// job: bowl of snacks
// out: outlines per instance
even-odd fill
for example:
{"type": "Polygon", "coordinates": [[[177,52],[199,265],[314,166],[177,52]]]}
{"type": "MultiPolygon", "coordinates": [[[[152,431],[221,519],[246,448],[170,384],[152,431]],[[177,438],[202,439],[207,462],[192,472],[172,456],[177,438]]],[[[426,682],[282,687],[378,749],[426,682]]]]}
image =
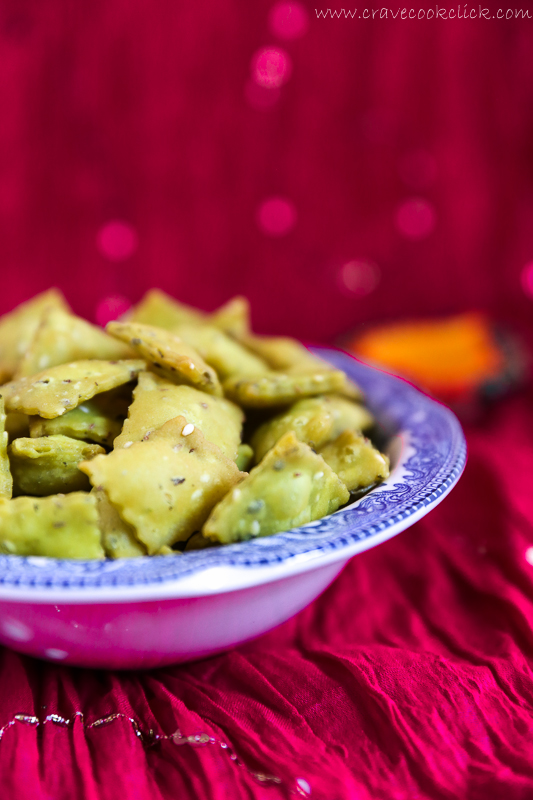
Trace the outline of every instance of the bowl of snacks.
{"type": "Polygon", "coordinates": [[[459,423],[448,409],[400,379],[363,364],[343,352],[323,347],[310,351],[294,339],[253,334],[246,300],[237,297],[210,315],[184,305],[152,289],[125,318],[109,323],[105,331],[74,315],[59,292],[51,289],[0,318],[0,643],[40,658],[99,668],[146,668],[203,657],[232,647],[283,623],[319,595],[353,556],[401,532],[440,502],[457,482],[465,465],[465,443],[459,423]]]}

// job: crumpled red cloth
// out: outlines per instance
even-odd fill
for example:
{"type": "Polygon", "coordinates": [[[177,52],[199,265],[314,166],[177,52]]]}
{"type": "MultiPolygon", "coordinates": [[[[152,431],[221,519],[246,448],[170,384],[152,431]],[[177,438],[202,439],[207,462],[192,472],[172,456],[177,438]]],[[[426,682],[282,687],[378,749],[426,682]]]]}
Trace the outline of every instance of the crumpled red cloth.
{"type": "Polygon", "coordinates": [[[532,388],[495,406],[482,426],[468,428],[469,460],[462,480],[437,509],[398,537],[353,559],[325,593],[297,617],[254,642],[207,660],[145,673],[113,673],[71,669],[39,662],[3,649],[0,659],[1,727],[18,714],[35,715],[41,722],[15,721],[0,738],[0,796],[26,800],[101,799],[275,800],[295,796],[324,800],[447,800],[451,798],[525,800],[533,796],[533,566],[525,557],[533,543],[533,419],[531,414],[532,388]],[[49,718],[52,714],[74,722],[68,726],[49,718]],[[120,715],[101,725],[92,724],[111,715],[120,715]],[[195,743],[195,735],[213,740],[195,743]]]}

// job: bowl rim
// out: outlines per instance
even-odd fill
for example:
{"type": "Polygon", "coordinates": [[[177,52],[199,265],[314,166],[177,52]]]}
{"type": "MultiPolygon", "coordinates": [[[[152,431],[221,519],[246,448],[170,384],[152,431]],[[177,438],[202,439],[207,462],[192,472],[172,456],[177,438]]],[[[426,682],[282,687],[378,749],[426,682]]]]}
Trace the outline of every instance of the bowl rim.
{"type": "Polygon", "coordinates": [[[401,443],[401,451],[389,479],[363,498],[322,519],[282,533],[227,546],[175,555],[99,561],[81,561],[0,555],[0,600],[28,603],[113,603],[198,597],[236,591],[283,579],[337,562],[345,562],[354,555],[377,545],[396,535],[422,517],[443,500],[460,478],[466,462],[466,443],[459,421],[448,408],[407,381],[374,366],[367,365],[337,348],[312,348],[316,355],[344,371],[363,387],[370,408],[385,431],[393,436],[396,444],[401,443]]]}

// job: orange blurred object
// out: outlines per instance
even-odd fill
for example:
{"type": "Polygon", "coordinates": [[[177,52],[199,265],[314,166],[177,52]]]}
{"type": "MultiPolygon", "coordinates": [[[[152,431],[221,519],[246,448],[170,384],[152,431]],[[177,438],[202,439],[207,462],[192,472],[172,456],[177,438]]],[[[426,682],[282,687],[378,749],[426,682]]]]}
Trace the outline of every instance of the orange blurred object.
{"type": "Polygon", "coordinates": [[[488,384],[497,383],[506,370],[506,356],[496,338],[492,325],[482,313],[470,312],[444,319],[408,321],[382,325],[354,336],[347,341],[348,348],[361,358],[381,365],[421,385],[434,394],[450,400],[469,394],[488,384]]]}

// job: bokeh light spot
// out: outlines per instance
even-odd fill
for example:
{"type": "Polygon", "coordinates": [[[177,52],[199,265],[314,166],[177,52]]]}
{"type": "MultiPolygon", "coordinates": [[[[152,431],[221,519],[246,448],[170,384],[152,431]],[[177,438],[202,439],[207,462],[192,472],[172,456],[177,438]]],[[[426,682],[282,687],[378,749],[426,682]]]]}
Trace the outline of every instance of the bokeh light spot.
{"type": "Polygon", "coordinates": [[[401,157],[398,163],[398,171],[401,179],[407,186],[413,189],[420,190],[425,189],[433,183],[437,175],[437,164],[435,158],[428,152],[424,150],[413,150],[401,157]]]}
{"type": "Polygon", "coordinates": [[[526,562],[527,560],[529,564],[533,565],[533,547],[529,547],[525,552],[525,556],[526,562]]]}
{"type": "Polygon", "coordinates": [[[131,306],[130,301],[122,295],[116,295],[106,296],[98,303],[95,314],[97,323],[104,328],[109,321],[115,320],[124,314],[131,306]]]}
{"type": "Polygon", "coordinates": [[[97,235],[97,245],[98,249],[102,255],[111,261],[119,262],[127,259],[132,256],[137,249],[138,245],[138,238],[137,233],[131,224],[120,220],[111,220],[101,227],[97,235]]]}
{"type": "Polygon", "coordinates": [[[284,2],[279,2],[272,7],[269,16],[269,25],[271,32],[280,38],[289,40],[299,38],[307,32],[309,24],[308,14],[305,9],[300,3],[284,2]]]}
{"type": "Polygon", "coordinates": [[[292,70],[292,66],[288,54],[280,48],[272,47],[266,47],[256,52],[252,58],[251,67],[252,76],[255,82],[261,86],[271,89],[281,87],[289,78],[292,70]]]}
{"type": "Polygon", "coordinates": [[[298,787],[298,792],[304,795],[311,795],[311,788],[309,783],[306,779],[302,778],[296,778],[296,782],[298,787]]]}
{"type": "Polygon", "coordinates": [[[395,217],[396,226],[400,233],[407,238],[414,240],[419,240],[425,238],[431,234],[435,227],[436,219],[435,211],[432,205],[426,200],[422,198],[412,198],[403,202],[398,208],[395,217]]]}
{"type": "Polygon", "coordinates": [[[342,265],[338,276],[341,289],[347,294],[358,296],[365,296],[375,290],[380,280],[380,271],[375,263],[365,260],[352,260],[342,265]]]}
{"type": "Polygon", "coordinates": [[[521,273],[521,281],[524,292],[530,297],[533,298],[533,260],[524,266],[521,273]]]}
{"type": "Polygon", "coordinates": [[[280,197],[272,197],[265,200],[260,206],[257,213],[257,221],[259,226],[264,233],[270,236],[281,236],[287,234],[295,225],[297,218],[297,213],[293,204],[287,199],[280,197]]]}
{"type": "Polygon", "coordinates": [[[249,105],[254,108],[260,110],[268,110],[277,104],[281,94],[280,89],[275,87],[269,88],[260,85],[251,79],[245,86],[245,97],[249,105]]]}

